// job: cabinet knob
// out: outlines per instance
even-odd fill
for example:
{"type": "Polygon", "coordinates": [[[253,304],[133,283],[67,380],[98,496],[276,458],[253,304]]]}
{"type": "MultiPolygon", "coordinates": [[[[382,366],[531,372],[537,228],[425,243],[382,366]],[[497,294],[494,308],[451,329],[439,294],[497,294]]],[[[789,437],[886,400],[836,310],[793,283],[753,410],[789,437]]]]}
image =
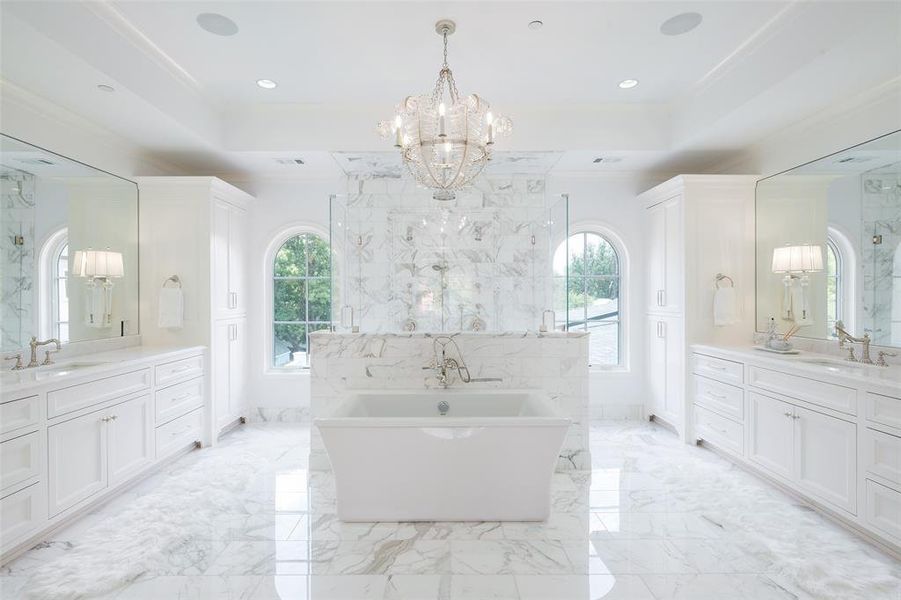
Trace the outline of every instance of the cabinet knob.
{"type": "Polygon", "coordinates": [[[117,419],[117,415],[112,415],[108,418],[111,420],[115,420],[117,419]]]}
{"type": "Polygon", "coordinates": [[[100,421],[106,423],[110,421],[110,418],[108,417],[103,417],[100,419],[100,421]]]}
{"type": "Polygon", "coordinates": [[[785,411],[784,416],[793,418],[793,414],[790,412],[786,412],[785,411]]]}

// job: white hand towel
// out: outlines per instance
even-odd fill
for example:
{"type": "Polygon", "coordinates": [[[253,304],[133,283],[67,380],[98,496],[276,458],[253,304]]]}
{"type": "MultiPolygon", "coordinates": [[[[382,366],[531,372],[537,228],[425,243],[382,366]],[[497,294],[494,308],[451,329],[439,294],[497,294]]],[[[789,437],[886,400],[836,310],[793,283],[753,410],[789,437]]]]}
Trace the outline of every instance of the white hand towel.
{"type": "Polygon", "coordinates": [[[183,327],[184,306],[183,292],[181,288],[169,287],[160,288],[159,301],[159,311],[158,326],[161,328],[179,328],[183,327]]]}
{"type": "Polygon", "coordinates": [[[734,324],[738,321],[737,306],[737,298],[734,287],[729,286],[716,289],[713,304],[713,317],[715,326],[726,326],[734,324]]]}

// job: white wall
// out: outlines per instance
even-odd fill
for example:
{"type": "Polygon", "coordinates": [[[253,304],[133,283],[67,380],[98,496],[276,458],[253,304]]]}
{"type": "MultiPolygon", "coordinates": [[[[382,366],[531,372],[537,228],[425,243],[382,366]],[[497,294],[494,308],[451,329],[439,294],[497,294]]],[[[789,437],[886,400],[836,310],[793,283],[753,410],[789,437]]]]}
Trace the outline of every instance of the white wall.
{"type": "Polygon", "coordinates": [[[581,225],[600,224],[619,235],[628,256],[628,282],[623,291],[626,298],[623,307],[623,317],[626,326],[624,345],[625,368],[620,370],[593,370],[590,377],[590,407],[594,417],[640,416],[634,408],[644,404],[646,382],[645,371],[644,295],[645,277],[644,261],[645,211],[636,199],[637,195],[665,178],[649,179],[633,175],[617,175],[604,177],[589,177],[567,176],[551,177],[548,181],[548,194],[569,193],[571,227],[577,228],[581,225]]]}
{"type": "Polygon", "coordinates": [[[273,239],[288,227],[299,224],[318,226],[327,232],[329,227],[329,195],[344,192],[346,184],[343,179],[309,181],[271,180],[265,182],[253,181],[235,181],[231,182],[257,198],[250,209],[249,259],[250,264],[248,325],[250,364],[248,377],[251,405],[260,408],[297,408],[308,409],[310,405],[310,374],[266,373],[271,352],[268,343],[269,314],[263,297],[269,283],[266,279],[266,256],[273,239]]]}

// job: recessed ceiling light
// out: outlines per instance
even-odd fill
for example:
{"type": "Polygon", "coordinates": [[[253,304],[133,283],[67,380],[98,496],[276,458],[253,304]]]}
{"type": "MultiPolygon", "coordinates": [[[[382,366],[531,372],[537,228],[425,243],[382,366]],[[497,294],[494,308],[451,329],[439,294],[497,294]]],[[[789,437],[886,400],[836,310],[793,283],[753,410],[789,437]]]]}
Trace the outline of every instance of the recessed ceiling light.
{"type": "Polygon", "coordinates": [[[540,20],[532,20],[528,25],[529,29],[534,30],[538,30],[542,28],[543,24],[544,23],[540,20]]]}
{"type": "Polygon", "coordinates": [[[255,82],[258,86],[264,89],[272,89],[276,88],[278,84],[274,81],[269,79],[260,79],[255,82]]]}
{"type": "Polygon", "coordinates": [[[625,79],[618,84],[619,88],[624,89],[628,89],[636,87],[639,83],[639,81],[635,79],[625,79]]]}
{"type": "Polygon", "coordinates": [[[661,33],[668,36],[675,36],[687,33],[699,26],[703,19],[701,13],[691,12],[685,12],[672,17],[663,22],[660,28],[661,33]]]}
{"type": "Polygon", "coordinates": [[[203,29],[213,34],[221,36],[230,36],[234,35],[238,32],[238,28],[237,24],[226,16],[216,13],[201,13],[196,18],[198,25],[203,29]]]}
{"type": "Polygon", "coordinates": [[[115,91],[115,88],[109,85],[105,84],[99,84],[96,86],[98,90],[100,90],[104,92],[111,93],[115,91]]]}

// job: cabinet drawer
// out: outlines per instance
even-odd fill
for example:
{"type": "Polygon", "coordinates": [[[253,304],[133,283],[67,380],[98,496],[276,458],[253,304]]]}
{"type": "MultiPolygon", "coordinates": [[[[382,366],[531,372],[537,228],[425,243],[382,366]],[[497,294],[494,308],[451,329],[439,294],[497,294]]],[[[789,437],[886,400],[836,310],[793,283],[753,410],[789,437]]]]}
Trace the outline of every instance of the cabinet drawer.
{"type": "Polygon", "coordinates": [[[156,428],[156,440],[157,458],[161,458],[181,449],[196,441],[201,439],[203,420],[203,409],[198,409],[173,420],[166,424],[156,428]]]}
{"type": "Polygon", "coordinates": [[[0,489],[4,489],[40,475],[41,458],[40,433],[36,431],[32,433],[3,442],[0,446],[0,489]]]}
{"type": "Polygon", "coordinates": [[[866,501],[865,518],[867,525],[894,538],[897,544],[901,539],[901,493],[868,479],[866,479],[866,501]]]}
{"type": "Polygon", "coordinates": [[[868,392],[865,398],[865,411],[866,419],[873,422],[901,429],[901,398],[897,398],[876,393],[868,392]]]}
{"type": "Polygon", "coordinates": [[[12,545],[26,537],[30,533],[36,530],[43,519],[41,507],[42,489],[42,484],[35,484],[0,499],[0,539],[3,545],[3,551],[10,549],[12,545]]]}
{"type": "Polygon", "coordinates": [[[695,404],[694,411],[696,434],[699,439],[706,440],[723,449],[742,455],[743,451],[744,431],[741,424],[695,404]]]}
{"type": "Polygon", "coordinates": [[[742,385],[744,380],[743,373],[743,364],[738,362],[701,354],[694,353],[693,356],[693,372],[726,383],[737,385],[742,385]]]}
{"type": "Polygon", "coordinates": [[[867,472],[880,476],[901,486],[901,438],[871,429],[865,429],[863,439],[864,446],[863,450],[864,466],[867,472]]]}
{"type": "Polygon", "coordinates": [[[158,386],[164,386],[189,379],[201,376],[203,373],[203,357],[200,355],[158,365],[155,368],[155,384],[158,386]]]}
{"type": "Polygon", "coordinates": [[[741,423],[744,419],[743,389],[709,379],[695,374],[693,378],[694,384],[694,403],[741,423]]]}
{"type": "Polygon", "coordinates": [[[857,415],[856,390],[855,389],[763,368],[753,366],[749,367],[749,385],[805,401],[851,415],[857,415]]]}
{"type": "Polygon", "coordinates": [[[204,385],[202,377],[159,390],[155,394],[155,421],[157,425],[161,425],[202,406],[204,399],[204,385]]]}
{"type": "Polygon", "coordinates": [[[48,392],[47,394],[48,418],[52,418],[84,408],[149,388],[150,382],[150,369],[144,369],[137,371],[118,375],[48,392]]]}
{"type": "Polygon", "coordinates": [[[39,397],[36,395],[5,403],[0,406],[0,434],[4,434],[22,428],[35,425],[39,422],[40,417],[39,412],[39,397]]]}

